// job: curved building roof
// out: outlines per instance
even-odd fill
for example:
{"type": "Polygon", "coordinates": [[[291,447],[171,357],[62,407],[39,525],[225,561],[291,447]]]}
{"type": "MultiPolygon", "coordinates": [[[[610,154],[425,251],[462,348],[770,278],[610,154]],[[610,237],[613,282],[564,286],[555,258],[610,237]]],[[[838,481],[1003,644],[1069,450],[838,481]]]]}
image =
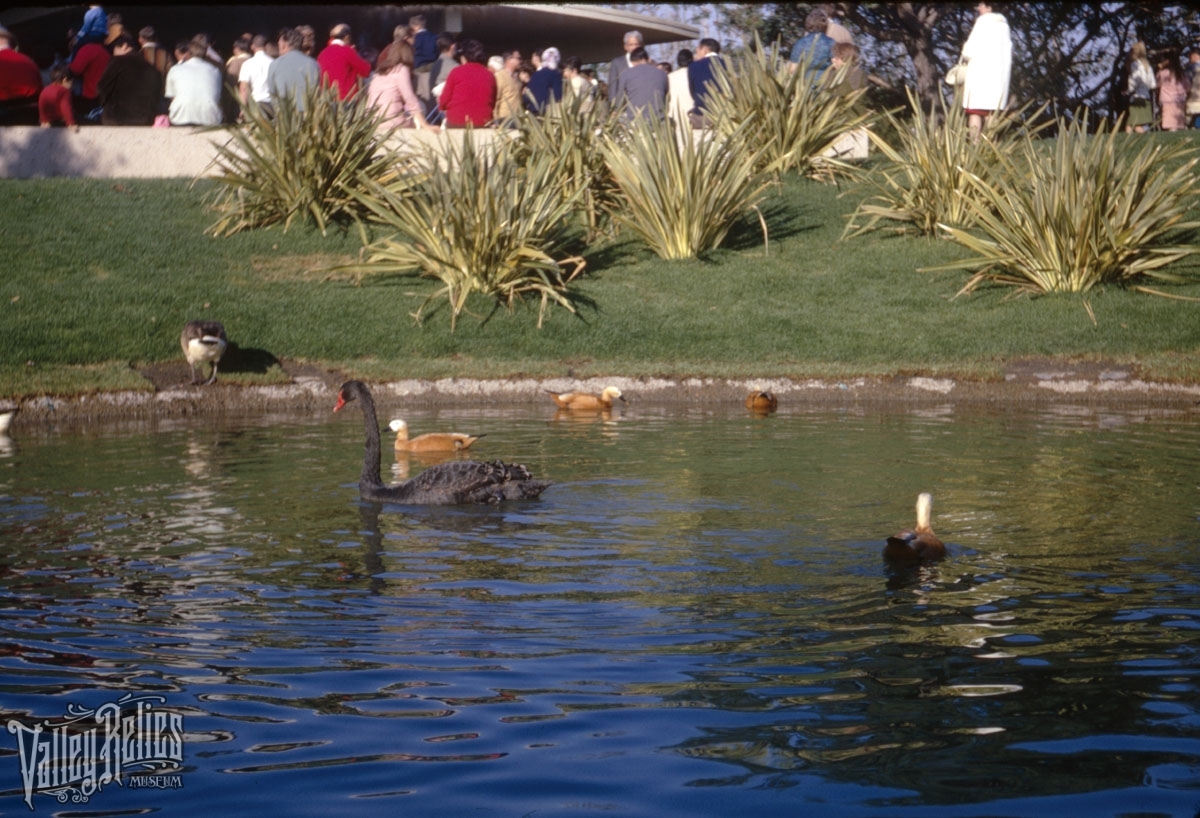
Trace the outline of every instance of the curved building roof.
{"type": "Polygon", "coordinates": [[[552,46],[557,48],[564,57],[577,55],[586,63],[606,62],[623,53],[623,35],[630,30],[642,31],[647,45],[698,40],[701,31],[695,26],[640,14],[588,4],[495,3],[451,6],[431,6],[421,8],[431,20],[429,29],[455,31],[453,24],[460,24],[463,33],[481,40],[491,53],[502,47],[517,47],[525,54],[552,46]],[[440,11],[445,24],[441,27],[431,22],[440,11]],[[506,43],[512,45],[502,46],[492,44],[506,43]]]}

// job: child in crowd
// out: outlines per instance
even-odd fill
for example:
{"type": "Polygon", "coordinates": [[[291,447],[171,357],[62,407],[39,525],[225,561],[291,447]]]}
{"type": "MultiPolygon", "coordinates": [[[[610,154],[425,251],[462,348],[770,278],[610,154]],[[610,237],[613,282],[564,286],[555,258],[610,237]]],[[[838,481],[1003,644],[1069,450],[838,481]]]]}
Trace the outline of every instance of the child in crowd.
{"type": "Polygon", "coordinates": [[[78,131],[79,127],[75,120],[72,104],[72,87],[73,77],[65,64],[55,65],[51,72],[51,82],[43,88],[38,102],[40,126],[46,128],[59,123],[78,131]]]}
{"type": "Polygon", "coordinates": [[[1158,93],[1161,129],[1165,131],[1183,130],[1187,128],[1187,121],[1185,117],[1185,105],[1189,95],[1190,87],[1186,76],[1180,65],[1177,57],[1170,55],[1158,60],[1156,79],[1158,86],[1158,93]]]}
{"type": "Polygon", "coordinates": [[[842,42],[834,44],[831,54],[831,65],[835,71],[849,65],[840,83],[833,88],[835,95],[846,95],[853,91],[860,90],[866,86],[866,77],[858,62],[858,49],[854,44],[842,42]]]}

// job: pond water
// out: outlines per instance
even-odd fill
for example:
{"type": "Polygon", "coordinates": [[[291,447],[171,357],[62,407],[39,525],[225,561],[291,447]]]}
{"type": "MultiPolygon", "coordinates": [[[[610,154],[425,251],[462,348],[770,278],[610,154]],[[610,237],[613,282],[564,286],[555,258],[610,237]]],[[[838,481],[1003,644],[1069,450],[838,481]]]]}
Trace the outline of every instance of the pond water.
{"type": "Polygon", "coordinates": [[[789,407],[762,419],[733,408],[637,406],[611,416],[557,417],[550,408],[407,411],[411,430],[485,432],[473,455],[519,461],[555,483],[539,501],[491,508],[410,508],[360,503],[356,489],[363,433],[358,413],[31,429],[0,445],[0,703],[9,729],[0,743],[0,812],[61,814],[498,816],[615,814],[635,816],[1195,816],[1200,799],[1200,413],[1060,406],[1024,409],[818,410],[789,407]],[[181,716],[182,769],[176,777],[108,784],[84,803],[25,793],[18,733],[63,719],[71,704],[92,711],[127,694],[159,696],[154,707],[181,716]],[[945,562],[904,573],[881,562],[884,537],[913,523],[915,496],[934,493],[933,527],[949,546],[945,562]]]}

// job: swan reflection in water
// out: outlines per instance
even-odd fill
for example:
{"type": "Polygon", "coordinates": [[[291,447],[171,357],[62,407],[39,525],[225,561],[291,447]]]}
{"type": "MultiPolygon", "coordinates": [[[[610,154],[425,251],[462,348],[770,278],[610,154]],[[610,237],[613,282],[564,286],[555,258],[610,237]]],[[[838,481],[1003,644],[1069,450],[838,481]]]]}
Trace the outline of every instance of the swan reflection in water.
{"type": "Polygon", "coordinates": [[[452,451],[407,451],[398,449],[395,453],[396,459],[392,466],[392,474],[399,480],[407,480],[413,475],[437,465],[457,460],[466,461],[470,459],[468,453],[452,451]]]}
{"type": "Polygon", "coordinates": [[[599,422],[611,422],[615,419],[612,409],[578,410],[558,408],[554,411],[553,420],[557,422],[565,422],[587,424],[599,422]]]}

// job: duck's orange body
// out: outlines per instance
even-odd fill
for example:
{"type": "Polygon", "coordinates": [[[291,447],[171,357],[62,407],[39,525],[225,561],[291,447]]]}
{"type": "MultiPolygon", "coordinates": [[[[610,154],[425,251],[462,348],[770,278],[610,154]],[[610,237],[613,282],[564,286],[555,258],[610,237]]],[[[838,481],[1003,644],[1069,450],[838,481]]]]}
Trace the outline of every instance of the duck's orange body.
{"type": "Polygon", "coordinates": [[[546,389],[558,407],[565,409],[588,410],[597,410],[612,409],[614,399],[627,403],[619,389],[613,386],[608,386],[598,395],[588,393],[576,392],[557,393],[546,389]]]}
{"type": "Polygon", "coordinates": [[[449,452],[466,450],[476,441],[484,435],[471,435],[459,433],[426,433],[413,438],[408,437],[407,424],[402,420],[393,420],[389,426],[397,435],[395,442],[395,450],[406,452],[449,452]]]}
{"type": "Polygon", "coordinates": [[[916,526],[912,529],[902,531],[888,539],[883,554],[884,558],[891,561],[912,563],[935,561],[945,558],[946,552],[944,544],[933,532],[930,525],[932,502],[932,495],[928,493],[921,493],[918,498],[916,507],[917,517],[916,526]]]}
{"type": "Polygon", "coordinates": [[[777,397],[772,393],[767,391],[751,392],[745,399],[745,407],[749,410],[757,412],[772,412],[776,410],[778,405],[777,397]]]}

